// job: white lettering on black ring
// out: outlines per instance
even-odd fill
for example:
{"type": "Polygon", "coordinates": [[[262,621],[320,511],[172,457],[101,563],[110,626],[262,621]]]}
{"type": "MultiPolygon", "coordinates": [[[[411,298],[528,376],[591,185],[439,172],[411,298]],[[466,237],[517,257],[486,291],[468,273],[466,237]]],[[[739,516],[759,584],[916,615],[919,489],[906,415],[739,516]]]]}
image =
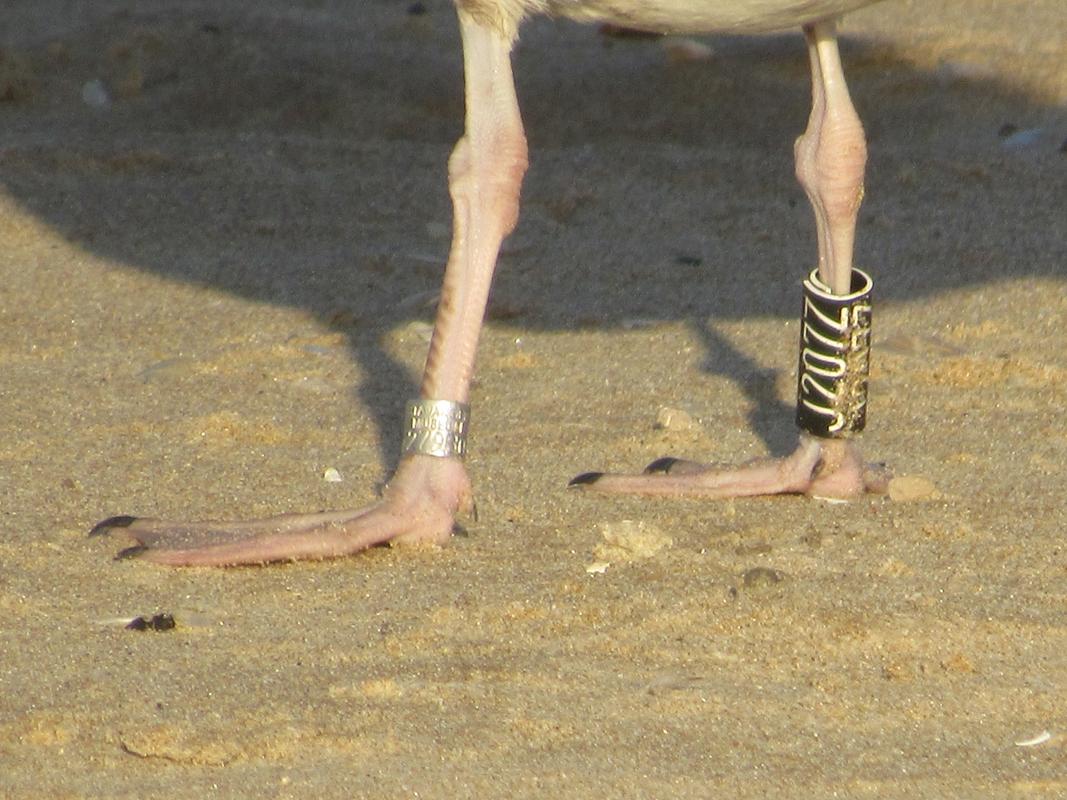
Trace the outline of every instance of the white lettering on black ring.
{"type": "Polygon", "coordinates": [[[850,294],[836,295],[820,280],[816,268],[804,282],[801,326],[796,419],[799,428],[816,436],[827,438],[845,437],[864,430],[866,415],[870,355],[872,279],[865,273],[854,268],[850,294]]]}

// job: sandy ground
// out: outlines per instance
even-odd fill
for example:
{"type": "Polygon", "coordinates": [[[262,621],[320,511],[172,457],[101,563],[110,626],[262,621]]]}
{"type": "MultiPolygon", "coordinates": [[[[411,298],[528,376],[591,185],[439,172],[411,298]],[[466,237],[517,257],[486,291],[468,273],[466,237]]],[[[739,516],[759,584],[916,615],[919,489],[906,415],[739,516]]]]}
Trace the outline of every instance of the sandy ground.
{"type": "Polygon", "coordinates": [[[253,569],[176,571],[110,559],[123,543],[85,538],[94,521],[114,513],[203,518],[361,505],[372,499],[397,458],[398,412],[420,369],[450,222],[444,163],[462,122],[461,67],[454,15],[443,0],[412,16],[405,2],[34,2],[3,11],[0,96],[0,796],[5,798],[704,797],[1067,797],[1067,566],[1064,462],[1067,458],[1067,245],[1067,58],[1062,0],[893,2],[853,15],[844,29],[851,88],[872,140],[858,259],[876,275],[876,347],[866,451],[904,476],[905,497],[832,505],[797,497],[713,503],[606,499],[564,490],[568,477],[588,469],[636,469],[665,454],[723,462],[790,450],[800,277],[813,261],[813,223],[792,173],[791,141],[805,123],[809,88],[800,36],[709,38],[711,60],[673,64],[662,41],[606,39],[592,28],[541,20],[527,26],[514,58],[532,151],[522,220],[502,259],[474,393],[472,472],[481,516],[445,549],[380,549],[348,560],[253,569]],[[124,630],[129,617],[171,612],[178,626],[165,634],[124,630]]]}

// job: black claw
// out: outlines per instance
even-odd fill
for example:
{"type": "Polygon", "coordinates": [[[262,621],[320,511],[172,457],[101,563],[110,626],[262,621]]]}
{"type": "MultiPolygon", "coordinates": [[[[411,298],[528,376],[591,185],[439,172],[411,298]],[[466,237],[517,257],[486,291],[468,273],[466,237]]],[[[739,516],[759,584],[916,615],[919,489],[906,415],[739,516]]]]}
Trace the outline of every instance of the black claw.
{"type": "Polygon", "coordinates": [[[680,460],[673,457],[664,457],[656,460],[647,465],[644,470],[644,474],[665,473],[669,473],[670,469],[680,460]]]}
{"type": "Polygon", "coordinates": [[[567,487],[573,487],[592,484],[596,482],[605,474],[601,472],[587,472],[579,475],[570,480],[567,487]]]}
{"type": "Polygon", "coordinates": [[[112,528],[125,528],[131,526],[138,518],[133,516],[125,515],[119,515],[110,517],[94,525],[89,534],[90,537],[97,536],[109,533],[112,528]]]}
{"type": "Polygon", "coordinates": [[[150,549],[148,546],[142,545],[135,545],[124,549],[115,555],[113,560],[117,561],[122,560],[127,560],[137,558],[142,554],[150,549]]]}

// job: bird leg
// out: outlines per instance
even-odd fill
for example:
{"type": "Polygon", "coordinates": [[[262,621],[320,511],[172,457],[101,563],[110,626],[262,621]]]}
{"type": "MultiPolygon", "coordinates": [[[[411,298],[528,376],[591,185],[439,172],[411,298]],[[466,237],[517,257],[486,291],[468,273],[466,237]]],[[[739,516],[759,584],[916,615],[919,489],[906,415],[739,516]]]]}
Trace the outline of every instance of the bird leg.
{"type": "MultiPolygon", "coordinates": [[[[805,285],[805,315],[818,313],[809,307],[822,299],[833,306],[836,299],[850,300],[856,293],[854,283],[869,281],[860,273],[853,274],[852,257],[858,210],[862,199],[866,146],[862,125],[849,97],[840,60],[834,21],[825,21],[805,27],[812,74],[812,109],[807,128],[795,144],[796,174],[811,203],[816,217],[819,256],[817,273],[805,285]]],[[[575,477],[570,485],[589,490],[668,496],[733,497],[800,492],[829,499],[849,499],[868,491],[884,491],[887,475],[878,467],[866,467],[856,446],[847,438],[835,438],[860,429],[865,408],[867,346],[869,342],[869,298],[858,297],[845,313],[867,325],[865,331],[848,327],[846,335],[857,341],[863,364],[853,364],[853,393],[863,395],[853,403],[852,431],[830,431],[806,423],[804,414],[797,414],[803,430],[797,450],[785,458],[763,460],[732,468],[667,458],[656,460],[639,475],[588,473],[575,477]]],[[[802,338],[801,389],[805,388],[805,363],[818,357],[807,352],[802,338]]],[[[807,321],[801,336],[808,338],[807,321]]]]}
{"type": "Polygon", "coordinates": [[[361,510],[313,514],[293,514],[255,521],[184,523],[123,516],[104,520],[93,533],[124,532],[138,544],[119,554],[168,565],[235,565],[347,555],[384,542],[445,542],[452,532],[456,515],[473,509],[470,484],[461,459],[465,448],[465,421],[457,422],[467,403],[476,350],[499,246],[517,223],[520,183],[527,165],[527,149],[510,66],[510,37],[459,9],[464,56],[466,113],[465,131],[449,160],[449,186],[454,208],[453,237],[435,326],[414,415],[434,408],[445,409],[439,416],[454,438],[443,450],[432,441],[442,430],[423,416],[409,427],[405,453],[380,502],[361,510]]]}

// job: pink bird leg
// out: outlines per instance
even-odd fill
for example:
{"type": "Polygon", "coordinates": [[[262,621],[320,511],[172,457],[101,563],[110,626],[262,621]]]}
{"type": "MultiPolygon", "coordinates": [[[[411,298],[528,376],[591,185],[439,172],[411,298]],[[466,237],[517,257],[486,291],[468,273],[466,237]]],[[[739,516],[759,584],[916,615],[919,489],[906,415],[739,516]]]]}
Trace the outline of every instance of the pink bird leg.
{"type": "MultiPolygon", "coordinates": [[[[520,184],[527,165],[527,149],[510,66],[510,52],[518,22],[490,0],[468,0],[459,4],[465,75],[466,129],[449,160],[449,186],[454,208],[453,238],[434,330],[420,390],[420,402],[443,401],[445,425],[456,425],[468,399],[475,354],[499,246],[517,223],[520,184]],[[499,14],[483,13],[491,5],[499,14]]],[[[137,543],[119,554],[170,566],[231,565],[344,556],[381,543],[444,543],[450,536],[457,516],[474,508],[459,437],[440,452],[416,443],[403,457],[381,500],[361,510],[283,516],[253,521],[184,523],[126,516],[113,517],[98,524],[93,533],[122,532],[137,543]]],[[[838,56],[834,24],[826,20],[805,26],[813,79],[813,107],[807,130],[796,142],[797,174],[815,209],[819,246],[818,276],[836,295],[849,292],[854,231],[861,197],[866,148],[862,127],[849,98],[838,56]]],[[[653,463],[645,473],[630,476],[588,473],[575,479],[574,486],[602,492],[721,497],[797,492],[846,499],[882,487],[884,477],[865,467],[855,445],[848,439],[819,438],[804,434],[796,451],[788,457],[725,470],[666,458],[653,463]]],[[[445,434],[432,426],[413,432],[413,442],[445,434]]]]}

